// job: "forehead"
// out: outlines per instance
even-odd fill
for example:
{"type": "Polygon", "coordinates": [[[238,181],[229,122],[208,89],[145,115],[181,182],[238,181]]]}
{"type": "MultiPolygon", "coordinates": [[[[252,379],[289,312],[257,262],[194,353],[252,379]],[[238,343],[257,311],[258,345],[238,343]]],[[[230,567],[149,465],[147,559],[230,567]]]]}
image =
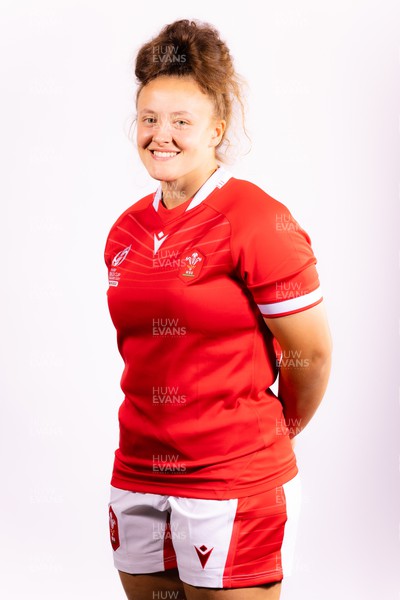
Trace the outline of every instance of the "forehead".
{"type": "Polygon", "coordinates": [[[153,80],[143,87],[138,97],[137,106],[138,112],[145,110],[157,112],[191,113],[198,112],[210,112],[213,108],[212,102],[208,95],[203,92],[195,81],[190,77],[161,76],[153,80]]]}

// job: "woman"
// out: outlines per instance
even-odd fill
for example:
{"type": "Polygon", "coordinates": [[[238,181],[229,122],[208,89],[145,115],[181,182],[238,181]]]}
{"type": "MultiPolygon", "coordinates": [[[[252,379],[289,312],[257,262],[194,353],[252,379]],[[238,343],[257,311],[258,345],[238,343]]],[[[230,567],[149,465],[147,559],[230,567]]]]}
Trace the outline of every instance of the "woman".
{"type": "Polygon", "coordinates": [[[324,394],[330,366],[331,342],[309,238],[292,217],[287,208],[252,183],[234,178],[221,163],[234,105],[242,106],[239,83],[228,48],[211,25],[181,20],[167,26],[138,52],[135,72],[140,84],[137,94],[137,149],[150,176],[160,182],[157,191],[134,204],[117,219],[106,240],[105,261],[109,270],[108,303],[125,367],[120,384],[125,396],[119,411],[120,441],[115,456],[109,507],[111,541],[116,563],[127,598],[137,600],[166,597],[209,600],[231,598],[276,600],[280,595],[281,582],[285,572],[284,549],[290,545],[291,517],[298,495],[298,469],[290,440],[309,423],[324,394]],[[270,390],[279,370],[278,398],[270,390]]]}

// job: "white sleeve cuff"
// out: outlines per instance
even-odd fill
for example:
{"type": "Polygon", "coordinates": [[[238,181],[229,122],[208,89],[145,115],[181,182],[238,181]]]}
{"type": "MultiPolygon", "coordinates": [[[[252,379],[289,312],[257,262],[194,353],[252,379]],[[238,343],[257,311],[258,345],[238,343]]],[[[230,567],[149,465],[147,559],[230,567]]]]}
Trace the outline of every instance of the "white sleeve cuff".
{"type": "Polygon", "coordinates": [[[321,287],[318,287],[317,289],[309,293],[305,294],[286,300],[278,302],[266,304],[258,304],[258,307],[263,315],[264,316],[274,316],[297,311],[297,310],[306,308],[315,304],[322,299],[322,294],[321,287]]]}

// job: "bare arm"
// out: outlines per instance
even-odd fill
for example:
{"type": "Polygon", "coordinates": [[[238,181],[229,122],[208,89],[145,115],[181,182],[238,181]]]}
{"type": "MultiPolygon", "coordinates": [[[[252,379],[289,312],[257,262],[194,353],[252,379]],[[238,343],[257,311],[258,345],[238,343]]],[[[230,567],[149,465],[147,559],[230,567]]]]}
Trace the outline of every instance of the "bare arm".
{"type": "Polygon", "coordinates": [[[304,428],[314,415],[324,395],[330,375],[332,343],[324,305],[322,302],[316,306],[298,313],[278,318],[264,318],[265,322],[281,347],[283,355],[279,371],[279,385],[278,396],[283,405],[283,410],[286,423],[289,429],[289,435],[291,439],[304,428]]]}

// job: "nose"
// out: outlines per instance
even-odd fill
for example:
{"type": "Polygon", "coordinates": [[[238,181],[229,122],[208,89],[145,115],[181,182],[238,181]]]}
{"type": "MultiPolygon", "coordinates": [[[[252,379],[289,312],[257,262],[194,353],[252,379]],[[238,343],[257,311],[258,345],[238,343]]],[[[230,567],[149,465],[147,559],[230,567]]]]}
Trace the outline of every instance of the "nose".
{"type": "Polygon", "coordinates": [[[153,141],[158,144],[165,143],[169,143],[172,139],[169,122],[165,121],[160,121],[154,128],[153,141]]]}

